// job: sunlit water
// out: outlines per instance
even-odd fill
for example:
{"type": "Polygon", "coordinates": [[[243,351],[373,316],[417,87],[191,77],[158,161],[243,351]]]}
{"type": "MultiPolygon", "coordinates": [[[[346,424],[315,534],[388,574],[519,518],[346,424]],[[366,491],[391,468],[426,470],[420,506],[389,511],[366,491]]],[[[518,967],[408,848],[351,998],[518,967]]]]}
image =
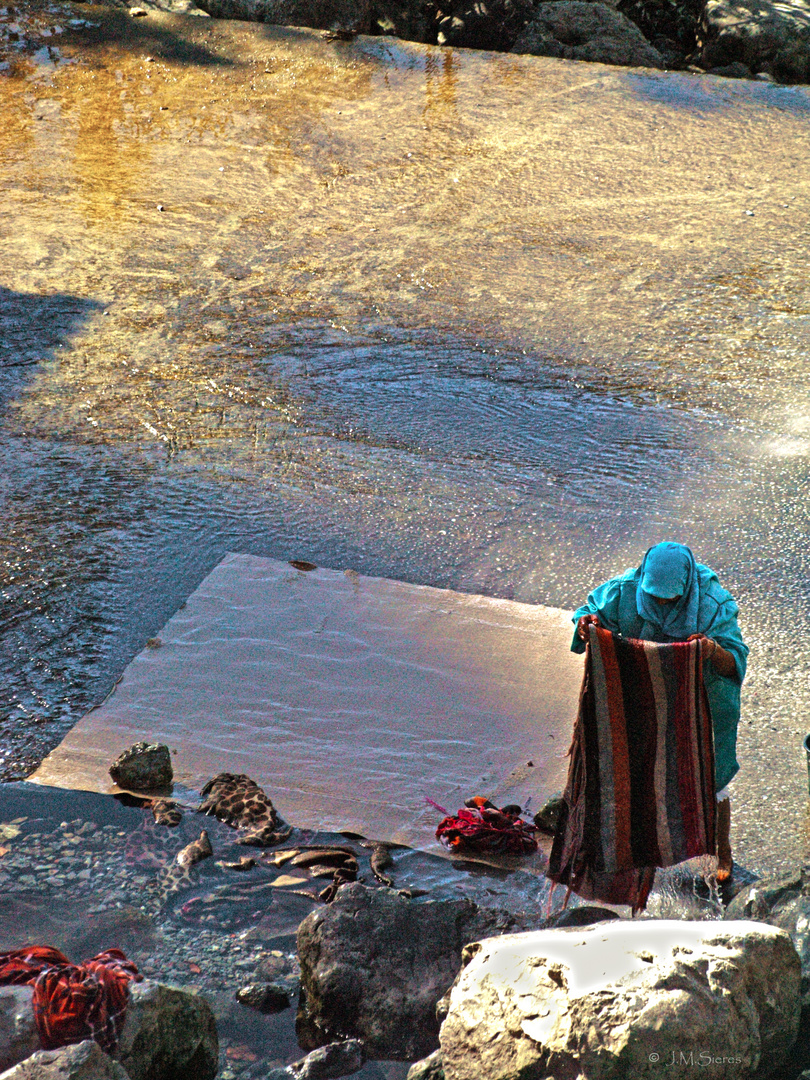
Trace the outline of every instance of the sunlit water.
{"type": "Polygon", "coordinates": [[[734,822],[737,858],[751,870],[772,870],[804,855],[807,770],[801,745],[810,690],[808,476],[810,429],[808,246],[810,93],[805,89],[406,46],[380,38],[331,43],[310,32],[155,15],[137,21],[107,9],[53,4],[39,9],[39,26],[61,25],[58,51],[12,51],[0,72],[2,411],[3,750],[7,778],[21,775],[91,706],[226,551],[240,551],[558,606],[578,605],[590,586],[638,561],[646,546],[666,536],[686,541],[737,595],[751,651],[734,822]]]}

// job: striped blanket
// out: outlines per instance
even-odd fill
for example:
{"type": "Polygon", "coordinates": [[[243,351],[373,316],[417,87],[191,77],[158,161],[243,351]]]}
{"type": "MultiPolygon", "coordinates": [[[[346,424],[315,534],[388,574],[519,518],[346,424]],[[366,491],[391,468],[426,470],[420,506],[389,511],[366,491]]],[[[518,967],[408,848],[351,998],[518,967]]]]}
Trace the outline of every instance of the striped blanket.
{"type": "Polygon", "coordinates": [[[699,641],[664,645],[628,639],[591,625],[578,714],[574,729],[564,806],[553,841],[548,877],[584,897],[643,910],[657,867],[667,867],[702,854],[714,854],[716,812],[712,723],[702,676],[701,646],[699,641]]]}

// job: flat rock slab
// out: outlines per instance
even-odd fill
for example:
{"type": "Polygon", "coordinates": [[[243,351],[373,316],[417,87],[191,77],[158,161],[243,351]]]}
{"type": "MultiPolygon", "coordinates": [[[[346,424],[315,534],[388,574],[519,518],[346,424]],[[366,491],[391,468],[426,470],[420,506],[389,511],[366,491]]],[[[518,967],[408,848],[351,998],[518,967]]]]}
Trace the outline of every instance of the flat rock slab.
{"type": "Polygon", "coordinates": [[[483,793],[500,802],[523,802],[531,796],[535,807],[563,783],[583,661],[569,652],[572,628],[568,612],[325,569],[302,571],[275,560],[230,554],[215,568],[150,645],[132,661],[111,698],[86,716],[32,777],[35,782],[106,792],[114,790],[107,768],[122,750],[138,740],[165,742],[172,750],[176,781],[197,790],[218,771],[245,772],[264,787],[285,819],[300,826],[336,831],[349,828],[372,838],[431,847],[439,814],[424,803],[427,795],[454,810],[470,795],[483,793]]]}

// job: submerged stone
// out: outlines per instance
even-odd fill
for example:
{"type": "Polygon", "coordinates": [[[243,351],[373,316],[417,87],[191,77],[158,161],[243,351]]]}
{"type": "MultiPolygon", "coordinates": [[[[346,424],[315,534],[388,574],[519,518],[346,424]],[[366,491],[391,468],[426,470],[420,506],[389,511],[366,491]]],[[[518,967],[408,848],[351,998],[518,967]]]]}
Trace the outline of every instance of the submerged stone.
{"type": "Polygon", "coordinates": [[[122,753],[110,767],[109,774],[120,787],[139,792],[159,791],[170,786],[174,778],[168,746],[160,744],[149,744],[145,742],[138,742],[122,753]]]}

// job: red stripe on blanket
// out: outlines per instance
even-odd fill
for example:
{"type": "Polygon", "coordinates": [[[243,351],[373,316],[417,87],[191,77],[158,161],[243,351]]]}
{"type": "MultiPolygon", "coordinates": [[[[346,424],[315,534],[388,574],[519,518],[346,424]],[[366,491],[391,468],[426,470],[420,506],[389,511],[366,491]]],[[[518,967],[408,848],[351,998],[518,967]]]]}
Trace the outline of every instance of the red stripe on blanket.
{"type": "Polygon", "coordinates": [[[631,841],[631,783],[629,765],[626,720],[624,710],[624,700],[618,662],[612,634],[609,640],[604,640],[601,652],[605,676],[609,726],[613,751],[613,793],[615,805],[615,831],[613,840],[615,851],[615,864],[618,868],[633,865],[631,841]]]}

